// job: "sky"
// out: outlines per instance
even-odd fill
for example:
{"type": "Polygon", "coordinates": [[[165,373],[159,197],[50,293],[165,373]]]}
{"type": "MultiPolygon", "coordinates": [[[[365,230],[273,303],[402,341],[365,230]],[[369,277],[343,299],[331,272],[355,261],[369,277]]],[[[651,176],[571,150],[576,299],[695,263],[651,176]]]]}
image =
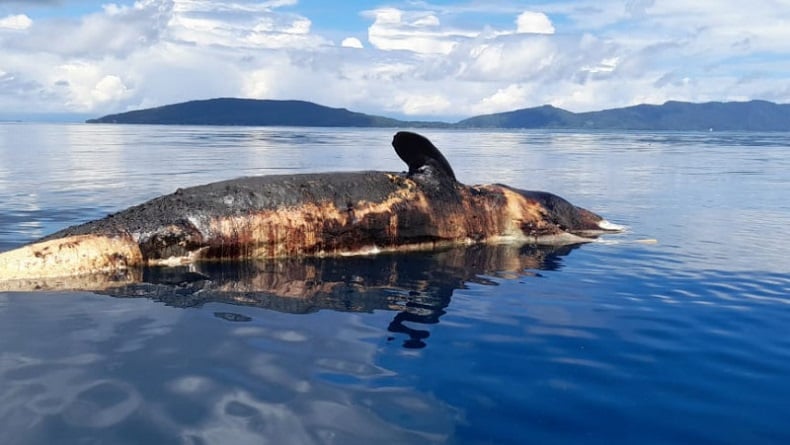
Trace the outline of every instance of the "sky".
{"type": "Polygon", "coordinates": [[[559,0],[555,1],[507,0],[429,1],[221,0],[0,0],[0,114],[79,113],[95,116],[192,100],[225,97],[306,100],[329,106],[394,117],[449,120],[548,104],[578,112],[676,100],[697,102],[763,100],[790,104],[790,0],[559,0]]]}

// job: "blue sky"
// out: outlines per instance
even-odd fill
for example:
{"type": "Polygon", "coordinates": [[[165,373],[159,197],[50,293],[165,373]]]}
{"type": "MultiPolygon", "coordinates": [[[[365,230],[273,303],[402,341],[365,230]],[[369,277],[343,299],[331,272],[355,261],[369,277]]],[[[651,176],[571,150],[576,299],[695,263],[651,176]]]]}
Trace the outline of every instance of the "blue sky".
{"type": "Polygon", "coordinates": [[[640,0],[486,1],[417,0],[328,2],[317,0],[115,0],[0,0],[0,115],[43,113],[83,113],[97,115],[190,100],[224,96],[306,100],[360,111],[402,117],[451,119],[546,104],[583,111],[673,100],[713,101],[762,99],[790,103],[790,11],[790,0],[697,0],[640,0]]]}

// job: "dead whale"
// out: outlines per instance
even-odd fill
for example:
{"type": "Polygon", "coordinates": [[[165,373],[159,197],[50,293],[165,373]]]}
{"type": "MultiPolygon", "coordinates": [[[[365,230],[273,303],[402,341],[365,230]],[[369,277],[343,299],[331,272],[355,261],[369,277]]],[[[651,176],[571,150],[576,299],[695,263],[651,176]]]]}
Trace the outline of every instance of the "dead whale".
{"type": "Polygon", "coordinates": [[[449,163],[428,139],[415,133],[398,132],[391,143],[409,168],[408,174],[373,171],[246,177],[182,189],[97,220],[66,228],[23,247],[0,254],[0,280],[15,280],[42,277],[61,277],[117,271],[142,266],[187,264],[198,261],[369,254],[378,252],[429,249],[450,245],[510,241],[540,245],[566,245],[587,242],[602,233],[618,229],[599,216],[550,193],[521,190],[498,184],[468,186],[457,182],[449,163]]]}

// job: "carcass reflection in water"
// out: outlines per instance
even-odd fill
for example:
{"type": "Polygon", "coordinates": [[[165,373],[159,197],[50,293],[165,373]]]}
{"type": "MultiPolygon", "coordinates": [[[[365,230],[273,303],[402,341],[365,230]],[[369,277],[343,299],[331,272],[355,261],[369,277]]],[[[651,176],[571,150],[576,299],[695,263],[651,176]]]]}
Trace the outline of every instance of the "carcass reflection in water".
{"type": "MultiPolygon", "coordinates": [[[[560,257],[569,253],[574,247],[553,248],[532,246],[492,245],[475,245],[433,252],[338,258],[313,258],[223,263],[205,263],[189,268],[151,268],[143,270],[141,281],[107,288],[99,292],[116,297],[148,297],[176,307],[195,307],[210,302],[259,307],[287,313],[302,314],[326,309],[339,311],[370,312],[377,310],[397,311],[388,327],[389,332],[406,334],[408,338],[403,345],[408,348],[422,348],[429,334],[427,330],[410,327],[405,323],[436,324],[450,303],[453,292],[469,283],[495,285],[490,277],[512,278],[560,268],[560,257]]],[[[248,316],[227,312],[217,312],[215,316],[231,321],[251,321],[248,316]]]]}
{"type": "MultiPolygon", "coordinates": [[[[406,322],[425,325],[437,323],[450,303],[454,290],[463,288],[468,283],[495,285],[494,277],[511,278],[537,274],[539,270],[555,270],[561,266],[561,258],[577,246],[551,247],[543,246],[485,245],[481,244],[438,251],[327,258],[310,258],[233,262],[205,262],[183,267],[156,267],[132,270],[119,274],[6,283],[7,290],[86,290],[121,298],[150,298],[174,307],[197,307],[210,302],[257,307],[288,313],[303,314],[326,309],[339,311],[366,312],[385,310],[398,312],[388,326],[389,332],[406,334],[408,338],[403,345],[408,348],[423,348],[429,331],[406,326],[406,322]]],[[[252,321],[249,316],[226,311],[214,313],[217,317],[234,322],[252,321]]]]}

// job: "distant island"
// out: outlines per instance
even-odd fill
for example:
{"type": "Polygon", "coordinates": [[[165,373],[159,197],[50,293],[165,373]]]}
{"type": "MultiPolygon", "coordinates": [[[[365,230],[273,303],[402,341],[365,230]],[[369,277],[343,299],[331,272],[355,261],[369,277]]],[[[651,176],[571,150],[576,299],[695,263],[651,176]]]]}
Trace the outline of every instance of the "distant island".
{"type": "Polygon", "coordinates": [[[575,113],[548,105],[468,118],[455,123],[416,121],[405,121],[319,105],[311,102],[291,100],[267,100],[227,98],[192,101],[110,115],[85,121],[92,123],[183,125],[294,126],[323,127],[388,127],[518,129],[585,129],[610,130],[773,131],[790,131],[790,104],[778,104],[766,101],[693,103],[672,101],[659,105],[642,105],[591,112],[575,113]]]}
{"type": "Polygon", "coordinates": [[[442,122],[410,122],[356,112],[341,108],[332,108],[306,101],[290,100],[268,100],[229,98],[216,98],[218,99],[198,100],[104,116],[97,119],[88,119],[86,123],[151,124],[174,125],[227,125],[250,126],[299,126],[322,127],[400,127],[404,126],[423,127],[446,127],[450,125],[442,122]]]}

